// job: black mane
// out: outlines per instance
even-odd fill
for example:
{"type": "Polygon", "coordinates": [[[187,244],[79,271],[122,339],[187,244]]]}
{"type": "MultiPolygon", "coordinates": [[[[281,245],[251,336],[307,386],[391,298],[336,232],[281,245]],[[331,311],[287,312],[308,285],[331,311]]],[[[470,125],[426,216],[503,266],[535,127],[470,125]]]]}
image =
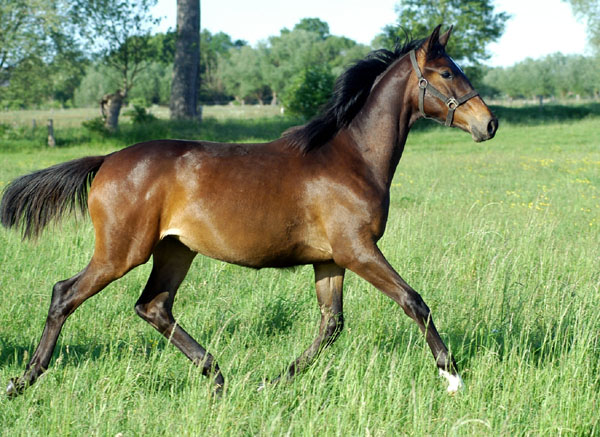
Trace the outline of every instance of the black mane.
{"type": "Polygon", "coordinates": [[[332,96],[324,108],[323,112],[302,127],[294,128],[283,134],[290,140],[292,146],[305,153],[324,145],[343,128],[348,126],[363,106],[367,99],[375,80],[395,61],[407,53],[423,44],[424,39],[407,41],[403,45],[397,44],[393,51],[383,49],[372,51],[363,59],[358,61],[339,76],[335,83],[332,96]]]}

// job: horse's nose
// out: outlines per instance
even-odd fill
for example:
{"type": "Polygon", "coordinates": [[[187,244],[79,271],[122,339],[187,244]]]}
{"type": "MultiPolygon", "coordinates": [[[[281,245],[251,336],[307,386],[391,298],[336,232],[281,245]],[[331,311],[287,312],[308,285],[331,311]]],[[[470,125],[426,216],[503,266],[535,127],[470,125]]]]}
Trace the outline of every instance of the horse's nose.
{"type": "Polygon", "coordinates": [[[487,127],[487,131],[489,138],[489,139],[493,138],[497,130],[498,126],[498,119],[494,117],[489,122],[487,127]]]}

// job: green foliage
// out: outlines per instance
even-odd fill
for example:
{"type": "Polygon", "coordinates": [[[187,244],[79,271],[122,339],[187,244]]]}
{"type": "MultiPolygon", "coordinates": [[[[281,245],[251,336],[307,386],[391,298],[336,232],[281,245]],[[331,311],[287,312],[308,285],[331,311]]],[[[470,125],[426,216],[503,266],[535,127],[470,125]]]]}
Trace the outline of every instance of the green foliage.
{"type": "Polygon", "coordinates": [[[24,108],[34,106],[47,99],[52,94],[52,83],[50,75],[50,68],[39,58],[35,56],[31,56],[23,59],[15,66],[11,73],[10,85],[0,91],[0,100],[4,106],[13,109],[24,108]]]}
{"type": "Polygon", "coordinates": [[[133,1],[119,0],[73,0],[71,11],[72,20],[80,26],[81,33],[87,40],[92,51],[99,56],[103,64],[112,68],[118,73],[120,83],[119,88],[126,97],[129,93],[140,73],[148,64],[150,59],[167,55],[156,52],[162,46],[157,41],[153,41],[150,36],[151,26],[160,22],[149,14],[149,9],[156,4],[156,0],[137,0],[133,1]]]}
{"type": "MultiPolygon", "coordinates": [[[[0,74],[6,75],[12,67],[19,64],[23,59],[32,57],[41,57],[48,54],[51,47],[50,34],[59,32],[59,26],[66,24],[61,21],[65,18],[60,14],[61,6],[64,7],[64,2],[49,0],[0,0],[0,74]]],[[[0,83],[6,77],[0,76],[0,83]]]]}
{"type": "MultiPolygon", "coordinates": [[[[213,102],[222,103],[230,100],[230,96],[226,94],[226,88],[221,74],[223,70],[219,68],[222,62],[226,64],[230,58],[230,50],[235,48],[240,49],[246,45],[244,41],[238,40],[233,42],[230,36],[222,32],[212,34],[207,29],[203,29],[201,33],[200,44],[200,73],[201,79],[200,100],[203,102],[213,102]]],[[[231,81],[229,81],[228,86],[232,86],[231,81]]]]}
{"type": "Polygon", "coordinates": [[[498,40],[504,31],[505,23],[510,16],[504,12],[495,12],[492,0],[400,0],[396,7],[398,18],[396,24],[386,26],[381,34],[376,37],[372,44],[376,48],[393,48],[398,41],[403,41],[407,33],[412,38],[426,38],[439,23],[447,27],[454,25],[452,36],[446,49],[449,55],[461,65],[472,82],[477,86],[482,75],[481,63],[489,58],[489,54],[486,49],[488,44],[498,40]]]}
{"type": "Polygon", "coordinates": [[[489,95],[505,96],[511,98],[544,98],[553,96],[563,98],[573,96],[597,98],[600,94],[600,57],[586,57],[579,55],[565,55],[557,53],[538,59],[529,58],[510,67],[500,67],[487,70],[484,80],[489,95]]]}
{"type": "Polygon", "coordinates": [[[322,41],[317,33],[298,30],[283,32],[278,36],[270,37],[268,45],[259,46],[259,49],[263,63],[262,67],[266,83],[275,96],[280,96],[285,90],[289,83],[290,78],[294,77],[298,72],[310,66],[318,63],[322,64],[325,60],[321,58],[320,44],[322,41]]]}
{"type": "Polygon", "coordinates": [[[329,31],[329,25],[325,22],[317,18],[303,18],[294,26],[294,30],[302,30],[314,33],[319,36],[320,40],[325,40],[330,36],[329,31]]]}
{"type": "Polygon", "coordinates": [[[81,79],[86,61],[82,52],[78,49],[69,21],[65,15],[66,5],[63,0],[0,0],[0,108],[48,106],[53,100],[64,106],[71,104],[74,90],[81,79]]]}
{"type": "Polygon", "coordinates": [[[77,47],[70,37],[63,36],[60,41],[56,41],[58,50],[56,55],[49,65],[52,82],[52,98],[56,101],[60,102],[63,107],[69,106],[73,104],[75,91],[80,84],[85,74],[86,68],[89,63],[81,49],[77,47]]]}
{"type": "Polygon", "coordinates": [[[263,71],[261,67],[260,60],[256,55],[256,51],[252,48],[248,46],[244,46],[230,50],[228,61],[220,65],[220,74],[225,90],[236,98],[237,102],[244,103],[249,100],[263,102],[266,96],[266,92],[263,71]]]}
{"type": "Polygon", "coordinates": [[[595,49],[597,55],[600,55],[600,0],[563,0],[571,5],[577,17],[586,23],[590,45],[595,49]]]}
{"type": "Polygon", "coordinates": [[[315,116],[331,96],[335,79],[329,68],[321,66],[316,66],[306,69],[292,79],[289,87],[286,91],[283,99],[284,107],[290,114],[303,116],[306,119],[315,116]]]}
{"type": "Polygon", "coordinates": [[[170,30],[165,33],[157,33],[148,37],[148,51],[146,61],[160,64],[164,66],[170,66],[173,64],[175,52],[176,32],[171,30],[170,30]]]}
{"type": "Polygon", "coordinates": [[[112,68],[101,63],[95,63],[88,66],[80,85],[76,90],[74,94],[74,101],[76,106],[81,107],[97,107],[103,95],[113,91],[119,87],[118,73],[112,68]]]}
{"type": "Polygon", "coordinates": [[[89,120],[83,121],[81,125],[86,130],[90,133],[97,134],[102,136],[106,136],[111,135],[109,131],[105,126],[104,121],[102,117],[96,117],[89,120]]]}
{"type": "Polygon", "coordinates": [[[173,65],[164,65],[154,62],[147,65],[140,73],[136,85],[129,93],[128,98],[134,101],[143,102],[144,106],[149,106],[153,104],[167,106],[169,102],[171,87],[172,73],[173,65]]]}
{"type": "Polygon", "coordinates": [[[147,111],[147,109],[142,105],[134,104],[132,109],[125,112],[124,115],[129,116],[133,124],[147,124],[156,121],[157,117],[147,111]]]}

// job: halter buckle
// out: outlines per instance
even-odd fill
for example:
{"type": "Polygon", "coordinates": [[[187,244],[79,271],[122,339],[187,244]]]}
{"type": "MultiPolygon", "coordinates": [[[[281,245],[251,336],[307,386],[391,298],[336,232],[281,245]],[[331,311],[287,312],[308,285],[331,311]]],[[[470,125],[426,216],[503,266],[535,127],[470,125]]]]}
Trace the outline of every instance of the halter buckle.
{"type": "Polygon", "coordinates": [[[448,98],[446,102],[445,101],[447,107],[452,110],[455,110],[459,105],[459,103],[455,98],[451,97],[449,98],[448,98]]]}
{"type": "Polygon", "coordinates": [[[418,85],[420,89],[426,89],[428,85],[428,83],[427,79],[423,78],[420,78],[419,81],[418,85]]]}

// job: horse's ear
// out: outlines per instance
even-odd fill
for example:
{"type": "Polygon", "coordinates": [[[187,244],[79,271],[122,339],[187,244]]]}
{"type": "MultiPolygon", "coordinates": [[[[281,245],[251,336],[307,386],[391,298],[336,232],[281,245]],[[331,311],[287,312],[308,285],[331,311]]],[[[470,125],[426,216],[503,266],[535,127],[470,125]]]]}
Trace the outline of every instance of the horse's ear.
{"type": "Polygon", "coordinates": [[[434,29],[434,30],[430,36],[427,41],[427,50],[428,52],[432,51],[432,50],[439,41],[439,33],[441,28],[441,24],[434,29]]]}
{"type": "Polygon", "coordinates": [[[450,26],[450,27],[444,34],[439,37],[439,43],[445,48],[446,46],[453,29],[453,26],[450,26]]]}

